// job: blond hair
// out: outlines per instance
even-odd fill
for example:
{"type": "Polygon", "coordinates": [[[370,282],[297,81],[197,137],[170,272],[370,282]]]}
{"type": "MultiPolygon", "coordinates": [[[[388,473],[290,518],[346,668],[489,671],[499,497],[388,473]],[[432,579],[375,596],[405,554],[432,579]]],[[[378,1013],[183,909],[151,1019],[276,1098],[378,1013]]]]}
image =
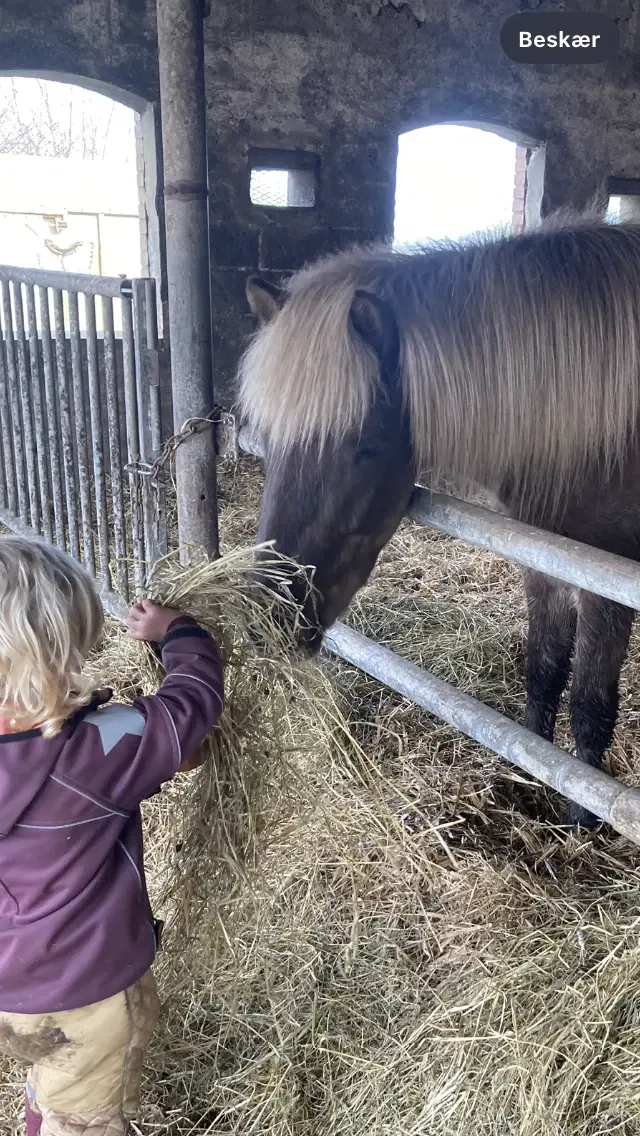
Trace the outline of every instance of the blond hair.
{"type": "Polygon", "coordinates": [[[94,685],[82,672],[87,656],[99,639],[103,625],[103,610],[93,582],[81,566],[63,552],[38,541],[12,535],[0,537],[0,711],[22,729],[41,727],[44,737],[53,737],[72,713],[90,701],[94,685]]]}

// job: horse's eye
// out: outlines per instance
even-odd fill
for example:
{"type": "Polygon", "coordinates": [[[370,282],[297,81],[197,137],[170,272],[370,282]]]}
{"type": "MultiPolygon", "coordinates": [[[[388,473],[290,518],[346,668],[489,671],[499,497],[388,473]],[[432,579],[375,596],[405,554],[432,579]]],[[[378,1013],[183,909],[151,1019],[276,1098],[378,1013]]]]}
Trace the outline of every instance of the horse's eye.
{"type": "Polygon", "coordinates": [[[362,462],[374,460],[379,456],[377,450],[373,447],[363,447],[357,449],[355,457],[356,462],[362,462]]]}

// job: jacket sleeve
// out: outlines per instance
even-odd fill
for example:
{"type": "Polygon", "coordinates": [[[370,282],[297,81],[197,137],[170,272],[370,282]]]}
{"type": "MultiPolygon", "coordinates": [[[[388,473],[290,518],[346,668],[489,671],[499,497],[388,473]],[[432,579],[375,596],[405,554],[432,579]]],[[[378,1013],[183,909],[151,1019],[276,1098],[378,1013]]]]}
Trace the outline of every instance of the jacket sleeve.
{"type": "Polygon", "coordinates": [[[219,652],[211,635],[191,619],[184,618],[174,622],[158,647],[167,676],[156,694],[137,699],[128,712],[135,714],[140,726],[128,727],[128,737],[117,754],[113,752],[114,763],[110,771],[109,797],[113,802],[131,810],[159,790],[161,785],[175,775],[182,760],[192,755],[210,730],[216,725],[224,707],[223,676],[219,652]],[[140,736],[133,739],[134,730],[140,736]]]}

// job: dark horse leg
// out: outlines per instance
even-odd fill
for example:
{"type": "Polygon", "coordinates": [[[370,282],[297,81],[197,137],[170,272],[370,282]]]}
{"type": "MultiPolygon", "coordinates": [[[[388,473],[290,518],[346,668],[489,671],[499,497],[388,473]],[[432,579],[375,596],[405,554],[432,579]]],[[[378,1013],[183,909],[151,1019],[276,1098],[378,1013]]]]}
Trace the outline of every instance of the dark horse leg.
{"type": "MultiPolygon", "coordinates": [[[[603,757],[612,740],[618,713],[620,671],[626,655],[634,614],[631,609],[587,592],[579,592],[577,604],[570,588],[541,574],[529,571],[524,573],[529,615],[529,630],[526,665],[527,704],[524,722],[525,727],[552,742],[559,703],[570,673],[571,655],[575,638],[575,648],[570,696],[570,718],[578,758],[594,768],[601,768],[603,757]]],[[[600,821],[591,812],[569,801],[568,818],[570,824],[593,829],[600,821]]]]}
{"type": "MultiPolygon", "coordinates": [[[[605,752],[612,740],[618,714],[620,673],[627,651],[634,615],[632,610],[614,602],[582,591],[579,595],[576,643],[570,699],[571,726],[576,743],[578,757],[587,764],[599,769],[605,752]]],[[[569,822],[588,828],[595,827],[599,822],[598,818],[580,806],[570,803],[569,822]]]]}
{"type": "MultiPolygon", "coordinates": [[[[620,671],[626,655],[635,612],[630,609],[586,591],[580,591],[535,572],[525,572],[530,624],[527,660],[527,708],[525,722],[529,729],[552,741],[558,705],[570,670],[570,658],[574,641],[570,705],[570,720],[578,758],[594,768],[601,768],[603,757],[612,740],[618,715],[620,671]]],[[[499,497],[512,517],[640,563],[640,512],[637,489],[640,484],[640,444],[635,440],[625,464],[607,478],[598,462],[586,473],[578,493],[570,494],[563,509],[561,526],[545,508],[529,508],[518,486],[506,478],[499,497]]],[[[568,813],[570,823],[593,828],[599,820],[587,810],[570,802],[568,813]]]]}
{"type": "Polygon", "coordinates": [[[526,658],[526,680],[527,702],[524,724],[527,728],[549,741],[553,741],[556,719],[561,697],[569,676],[572,650],[576,631],[576,609],[572,591],[566,586],[542,574],[532,571],[524,571],[524,577],[528,608],[529,624],[526,658]]]}

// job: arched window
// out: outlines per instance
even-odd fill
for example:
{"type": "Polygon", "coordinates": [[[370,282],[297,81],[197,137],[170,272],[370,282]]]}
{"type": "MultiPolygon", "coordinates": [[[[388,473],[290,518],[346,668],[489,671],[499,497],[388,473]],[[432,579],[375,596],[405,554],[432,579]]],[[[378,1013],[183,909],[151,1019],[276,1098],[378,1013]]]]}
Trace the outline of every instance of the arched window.
{"type": "Polygon", "coordinates": [[[155,205],[157,180],[156,133],[153,108],[140,99],[102,84],[91,90],[79,76],[0,75],[0,262],[29,267],[112,275],[161,277],[159,222],[155,205]]]}
{"type": "Polygon", "coordinates": [[[441,124],[410,131],[399,136],[395,210],[395,243],[399,245],[416,243],[431,238],[458,238],[473,232],[491,230],[520,231],[525,225],[528,162],[535,149],[522,140],[509,139],[489,130],[467,125],[441,124]]]}

